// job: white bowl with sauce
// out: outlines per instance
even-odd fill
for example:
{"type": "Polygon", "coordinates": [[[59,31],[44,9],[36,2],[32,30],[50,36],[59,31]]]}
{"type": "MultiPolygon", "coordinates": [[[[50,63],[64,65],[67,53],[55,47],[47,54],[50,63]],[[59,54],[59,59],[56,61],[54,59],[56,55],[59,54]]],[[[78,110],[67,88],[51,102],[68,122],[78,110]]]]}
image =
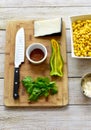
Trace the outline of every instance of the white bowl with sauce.
{"type": "Polygon", "coordinates": [[[81,80],[81,88],[82,92],[86,97],[91,98],[91,73],[88,73],[84,75],[81,80]]]}
{"type": "Polygon", "coordinates": [[[47,57],[47,50],[45,46],[41,43],[33,43],[29,45],[26,51],[26,56],[29,61],[34,64],[39,64],[43,62],[47,57]]]}

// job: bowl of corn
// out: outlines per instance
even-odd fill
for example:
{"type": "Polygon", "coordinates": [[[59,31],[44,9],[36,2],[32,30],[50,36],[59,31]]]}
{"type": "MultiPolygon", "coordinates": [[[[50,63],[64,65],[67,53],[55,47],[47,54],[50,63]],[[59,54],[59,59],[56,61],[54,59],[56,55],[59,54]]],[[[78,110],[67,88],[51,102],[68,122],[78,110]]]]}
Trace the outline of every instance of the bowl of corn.
{"type": "Polygon", "coordinates": [[[87,59],[91,59],[91,15],[81,15],[77,16],[74,16],[70,17],[70,23],[71,39],[71,51],[72,57],[76,58],[80,58],[84,59],[83,58],[87,59]]]}

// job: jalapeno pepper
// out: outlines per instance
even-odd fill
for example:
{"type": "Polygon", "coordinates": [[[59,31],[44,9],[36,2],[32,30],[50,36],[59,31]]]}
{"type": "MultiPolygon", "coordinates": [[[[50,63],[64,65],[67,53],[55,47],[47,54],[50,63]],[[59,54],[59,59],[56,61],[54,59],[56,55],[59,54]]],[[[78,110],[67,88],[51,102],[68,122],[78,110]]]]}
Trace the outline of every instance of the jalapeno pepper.
{"type": "Polygon", "coordinates": [[[50,67],[51,71],[50,69],[50,75],[53,76],[57,76],[62,77],[63,75],[63,66],[64,64],[60,49],[60,47],[58,43],[55,39],[52,39],[51,42],[52,51],[50,59],[50,67]]]}

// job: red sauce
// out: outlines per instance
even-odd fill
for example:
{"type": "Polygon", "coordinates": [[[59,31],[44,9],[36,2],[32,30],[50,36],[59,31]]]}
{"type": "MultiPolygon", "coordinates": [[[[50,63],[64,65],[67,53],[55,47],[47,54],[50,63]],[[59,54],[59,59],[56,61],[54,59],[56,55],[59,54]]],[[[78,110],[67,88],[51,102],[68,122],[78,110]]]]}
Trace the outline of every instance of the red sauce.
{"type": "Polygon", "coordinates": [[[41,61],[39,60],[43,59],[44,55],[44,53],[41,49],[37,48],[38,49],[34,49],[30,54],[30,58],[35,61],[41,61]]]}

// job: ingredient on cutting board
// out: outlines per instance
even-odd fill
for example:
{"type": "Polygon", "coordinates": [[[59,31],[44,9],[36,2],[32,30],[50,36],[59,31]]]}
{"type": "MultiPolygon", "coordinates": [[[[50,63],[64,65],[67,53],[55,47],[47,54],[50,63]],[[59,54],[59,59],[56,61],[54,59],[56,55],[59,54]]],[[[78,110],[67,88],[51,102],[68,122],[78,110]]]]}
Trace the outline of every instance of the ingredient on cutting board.
{"type": "Polygon", "coordinates": [[[56,19],[43,20],[35,21],[34,24],[34,36],[36,37],[40,36],[44,36],[48,35],[57,34],[61,35],[62,29],[62,18],[54,18],[56,19]]]}
{"type": "Polygon", "coordinates": [[[42,60],[44,56],[44,52],[40,49],[37,48],[33,50],[30,54],[30,59],[35,60],[33,61],[38,61],[42,60]]]}
{"type": "Polygon", "coordinates": [[[76,56],[85,57],[91,57],[91,20],[79,20],[77,21],[72,23],[73,34],[73,38],[74,46],[73,44],[74,48],[74,53],[76,56]]]}
{"type": "Polygon", "coordinates": [[[52,51],[50,59],[50,69],[51,67],[50,75],[53,76],[57,76],[62,77],[63,75],[63,66],[64,64],[62,56],[60,51],[60,47],[58,42],[54,39],[52,39],[51,42],[52,51]]]}
{"type": "Polygon", "coordinates": [[[47,50],[45,46],[43,44],[39,43],[33,43],[29,45],[26,51],[26,56],[31,63],[38,64],[43,62],[47,57],[47,50]]]}
{"type": "Polygon", "coordinates": [[[49,95],[53,95],[57,93],[58,91],[55,81],[49,81],[51,80],[47,77],[38,77],[38,78],[34,80],[29,76],[28,76],[26,77],[22,80],[22,82],[23,84],[26,89],[26,90],[29,95],[29,100],[30,102],[35,101],[37,101],[40,97],[44,97],[43,96],[47,98],[49,95]]]}
{"type": "Polygon", "coordinates": [[[91,73],[89,73],[85,75],[82,79],[81,83],[82,89],[82,93],[83,91],[84,95],[90,98],[91,98],[91,73]]]}

